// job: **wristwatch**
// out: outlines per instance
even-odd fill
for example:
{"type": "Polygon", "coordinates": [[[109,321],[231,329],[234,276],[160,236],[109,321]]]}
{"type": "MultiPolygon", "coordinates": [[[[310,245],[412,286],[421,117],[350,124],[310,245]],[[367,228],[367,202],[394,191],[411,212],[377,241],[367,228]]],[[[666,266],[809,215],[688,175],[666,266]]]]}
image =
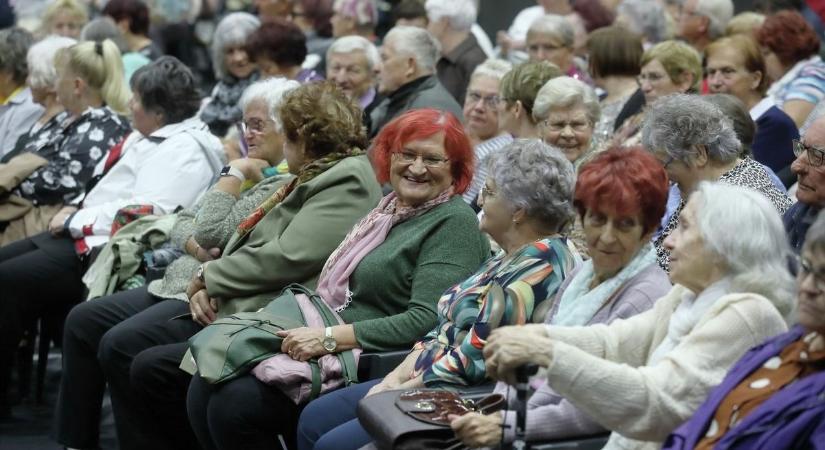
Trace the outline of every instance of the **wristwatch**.
{"type": "Polygon", "coordinates": [[[337,342],[334,337],[332,331],[332,327],[326,327],[325,329],[324,338],[322,343],[325,350],[331,353],[336,351],[337,346],[337,342]]]}
{"type": "Polygon", "coordinates": [[[196,278],[200,280],[203,283],[205,283],[204,272],[206,264],[204,263],[199,266],[196,272],[196,278]]]}
{"type": "Polygon", "coordinates": [[[246,179],[246,178],[242,171],[232,166],[227,165],[223,167],[220,173],[220,177],[232,176],[238,179],[243,183],[246,179]]]}

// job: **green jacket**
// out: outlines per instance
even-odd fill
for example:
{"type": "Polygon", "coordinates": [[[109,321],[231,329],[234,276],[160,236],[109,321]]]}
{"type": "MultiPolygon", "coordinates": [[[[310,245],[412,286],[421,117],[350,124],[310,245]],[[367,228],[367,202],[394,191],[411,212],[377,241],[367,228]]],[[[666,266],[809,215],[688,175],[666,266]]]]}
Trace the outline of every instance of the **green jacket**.
{"type": "Polygon", "coordinates": [[[208,295],[219,300],[218,317],[224,317],[239,311],[255,311],[277,296],[284,287],[292,283],[300,283],[313,289],[325,261],[355,224],[377,204],[381,196],[381,190],[366,156],[347,158],[311,180],[300,185],[275,207],[246,236],[239,236],[237,231],[229,240],[221,258],[207,264],[204,274],[208,295]]]}

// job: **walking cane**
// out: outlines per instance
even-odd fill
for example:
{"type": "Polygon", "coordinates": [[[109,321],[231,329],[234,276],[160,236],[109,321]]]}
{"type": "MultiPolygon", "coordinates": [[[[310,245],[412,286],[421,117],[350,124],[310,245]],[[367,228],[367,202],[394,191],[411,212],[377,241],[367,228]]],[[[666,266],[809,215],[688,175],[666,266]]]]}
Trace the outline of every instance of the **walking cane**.
{"type": "Polygon", "coordinates": [[[515,438],[510,448],[513,450],[529,450],[530,448],[526,438],[526,428],[527,400],[529,392],[529,377],[537,373],[538,366],[534,364],[527,364],[516,369],[516,419],[515,438]]]}

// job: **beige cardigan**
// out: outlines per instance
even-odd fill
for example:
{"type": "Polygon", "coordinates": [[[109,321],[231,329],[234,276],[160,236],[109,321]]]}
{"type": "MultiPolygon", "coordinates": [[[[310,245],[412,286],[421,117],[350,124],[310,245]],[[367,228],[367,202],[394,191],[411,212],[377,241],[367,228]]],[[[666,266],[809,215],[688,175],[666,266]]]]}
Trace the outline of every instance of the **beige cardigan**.
{"type": "Polygon", "coordinates": [[[547,376],[550,386],[603,426],[614,431],[604,449],[659,449],[668,434],[692,415],[714,386],[720,383],[729,368],[750,348],[787,329],[783,318],[767,298],[751,293],[728,294],[719,298],[675,348],[654,365],[645,366],[654,351],[667,335],[670,318],[688,290],[677,284],[648,311],[627,319],[585,327],[548,327],[549,337],[554,340],[552,361],[547,370],[547,376]]]}

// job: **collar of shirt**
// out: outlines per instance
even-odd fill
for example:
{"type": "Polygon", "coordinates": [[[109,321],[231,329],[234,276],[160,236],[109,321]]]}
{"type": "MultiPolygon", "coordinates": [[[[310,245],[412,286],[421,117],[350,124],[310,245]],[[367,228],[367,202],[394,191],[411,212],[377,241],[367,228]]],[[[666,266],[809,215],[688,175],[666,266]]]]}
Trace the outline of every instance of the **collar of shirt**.
{"type": "Polygon", "coordinates": [[[20,86],[10,93],[8,97],[5,98],[0,101],[0,105],[4,106],[13,101],[17,95],[21,93],[25,87],[26,86],[20,86]]]}

